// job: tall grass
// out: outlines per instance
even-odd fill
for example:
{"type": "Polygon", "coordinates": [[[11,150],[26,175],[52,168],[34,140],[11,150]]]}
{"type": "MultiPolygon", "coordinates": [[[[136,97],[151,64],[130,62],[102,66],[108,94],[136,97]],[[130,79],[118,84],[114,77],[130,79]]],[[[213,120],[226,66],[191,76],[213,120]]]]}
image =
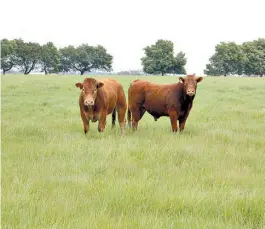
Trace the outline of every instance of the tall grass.
{"type": "MultiPolygon", "coordinates": [[[[2,228],[10,229],[85,228],[131,228],[155,229],[164,228],[199,229],[203,228],[228,229],[265,229],[265,80],[258,78],[215,78],[207,77],[199,84],[193,108],[182,135],[171,133],[170,121],[167,117],[160,118],[156,123],[147,112],[140,122],[136,133],[126,129],[126,137],[121,137],[118,125],[111,131],[111,116],[108,117],[107,126],[103,133],[97,133],[97,123],[92,123],[88,134],[84,136],[78,105],[79,90],[73,85],[84,78],[79,76],[35,76],[7,75],[2,78],[2,228]]],[[[177,81],[176,77],[141,77],[153,82],[170,83],[177,81]]],[[[126,94],[128,86],[135,77],[114,77],[123,84],[126,94]]]]}

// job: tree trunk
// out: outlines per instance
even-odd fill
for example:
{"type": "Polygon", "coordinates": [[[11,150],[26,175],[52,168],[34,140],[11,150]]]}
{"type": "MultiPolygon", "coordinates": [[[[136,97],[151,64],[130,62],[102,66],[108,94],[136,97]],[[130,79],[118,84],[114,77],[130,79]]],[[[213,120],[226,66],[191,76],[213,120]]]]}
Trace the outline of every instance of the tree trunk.
{"type": "Polygon", "coordinates": [[[48,75],[48,72],[46,67],[44,67],[45,76],[46,75],[48,75]]]}
{"type": "Polygon", "coordinates": [[[162,72],[161,75],[164,76],[164,72],[162,72]]]}
{"type": "Polygon", "coordinates": [[[12,63],[11,63],[9,68],[5,68],[5,70],[3,67],[3,74],[4,76],[6,72],[12,69],[13,65],[12,63]]]}
{"type": "Polygon", "coordinates": [[[87,70],[88,69],[84,68],[80,70],[80,74],[83,75],[84,75],[84,74],[87,70]]]}
{"type": "Polygon", "coordinates": [[[28,67],[25,71],[24,74],[27,75],[35,68],[35,64],[36,62],[35,60],[32,64],[31,68],[28,70],[27,71],[28,67]]]}

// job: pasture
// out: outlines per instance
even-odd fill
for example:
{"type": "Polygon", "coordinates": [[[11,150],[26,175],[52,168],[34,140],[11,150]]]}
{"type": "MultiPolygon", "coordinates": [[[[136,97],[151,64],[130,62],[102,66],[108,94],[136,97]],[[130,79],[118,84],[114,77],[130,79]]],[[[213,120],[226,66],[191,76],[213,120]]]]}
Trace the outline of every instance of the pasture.
{"type": "MultiPolygon", "coordinates": [[[[85,76],[37,76],[8,75],[2,76],[2,199],[2,229],[71,229],[75,228],[152,229],[168,228],[193,229],[213,228],[218,229],[265,229],[265,78],[230,78],[206,77],[198,86],[195,100],[183,134],[172,134],[169,118],[164,117],[155,122],[147,112],[140,122],[136,133],[126,128],[126,137],[121,137],[118,122],[115,129],[111,130],[111,116],[109,116],[104,133],[97,133],[97,123],[92,123],[88,134],[84,136],[78,102],[79,90],[73,84],[83,80],[85,76]]],[[[157,83],[172,83],[177,81],[177,77],[140,77],[157,83]]],[[[123,84],[126,96],[128,85],[137,77],[113,77],[123,84]]]]}

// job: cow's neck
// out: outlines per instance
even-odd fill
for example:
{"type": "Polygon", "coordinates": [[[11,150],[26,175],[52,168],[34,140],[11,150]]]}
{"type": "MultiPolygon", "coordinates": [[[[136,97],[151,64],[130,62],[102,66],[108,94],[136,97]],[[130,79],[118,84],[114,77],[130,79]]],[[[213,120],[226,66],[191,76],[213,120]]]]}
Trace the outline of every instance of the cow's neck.
{"type": "Polygon", "coordinates": [[[98,107],[100,107],[100,102],[101,104],[104,100],[104,94],[102,89],[100,89],[97,91],[97,95],[95,101],[95,109],[98,107]]]}
{"type": "Polygon", "coordinates": [[[195,95],[191,97],[187,95],[186,94],[184,87],[183,85],[182,90],[182,94],[181,92],[182,96],[181,95],[183,102],[183,103],[188,104],[186,105],[192,104],[195,97],[195,95]]]}

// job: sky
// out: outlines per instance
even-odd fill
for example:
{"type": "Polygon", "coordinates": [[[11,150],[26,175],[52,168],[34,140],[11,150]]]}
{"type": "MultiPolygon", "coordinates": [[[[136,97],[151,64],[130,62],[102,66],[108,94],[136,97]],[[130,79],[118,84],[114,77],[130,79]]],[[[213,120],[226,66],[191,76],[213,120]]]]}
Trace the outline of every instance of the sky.
{"type": "Polygon", "coordinates": [[[154,43],[159,39],[171,40],[174,44],[175,53],[182,51],[186,54],[187,60],[186,69],[188,73],[194,73],[201,75],[210,57],[214,53],[215,45],[223,41],[232,41],[239,43],[256,39],[260,37],[265,38],[265,0],[181,0],[93,0],[59,1],[55,0],[3,0],[1,4],[1,27],[0,38],[14,39],[21,38],[27,41],[37,42],[41,44],[51,41],[59,48],[69,45],[77,46],[83,43],[91,45],[103,45],[113,57],[113,71],[142,69],[140,58],[144,55],[143,48],[154,43]]]}

